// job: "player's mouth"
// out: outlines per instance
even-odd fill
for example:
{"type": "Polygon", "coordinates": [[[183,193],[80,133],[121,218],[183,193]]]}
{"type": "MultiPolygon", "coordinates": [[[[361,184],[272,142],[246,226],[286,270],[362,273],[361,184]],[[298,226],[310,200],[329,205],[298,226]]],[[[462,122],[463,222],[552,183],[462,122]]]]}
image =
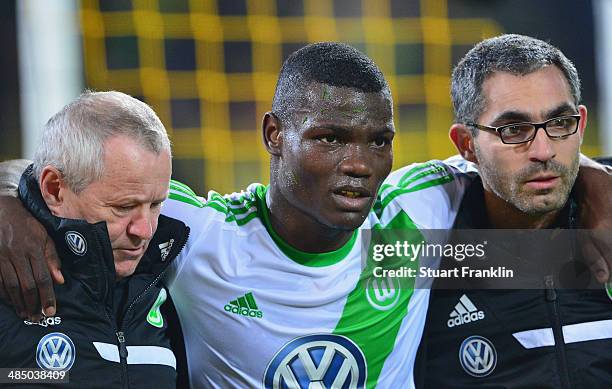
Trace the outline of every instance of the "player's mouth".
{"type": "Polygon", "coordinates": [[[558,175],[548,174],[543,174],[532,178],[526,181],[526,184],[529,188],[537,190],[545,190],[554,188],[558,183],[560,181],[560,177],[558,175]]]}
{"type": "Polygon", "coordinates": [[[355,198],[362,197],[360,193],[356,191],[352,191],[342,190],[340,192],[341,195],[351,198],[355,198]]]}
{"type": "Polygon", "coordinates": [[[332,192],[332,197],[336,203],[340,206],[341,209],[348,211],[361,211],[370,205],[371,197],[372,197],[370,191],[364,187],[344,186],[337,189],[332,192]]]}

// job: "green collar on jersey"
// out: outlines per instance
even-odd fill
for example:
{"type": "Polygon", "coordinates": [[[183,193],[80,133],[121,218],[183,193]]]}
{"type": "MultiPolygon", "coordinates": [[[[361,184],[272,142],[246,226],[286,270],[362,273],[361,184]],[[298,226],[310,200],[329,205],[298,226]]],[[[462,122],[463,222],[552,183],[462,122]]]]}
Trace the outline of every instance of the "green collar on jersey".
{"type": "Polygon", "coordinates": [[[257,197],[260,204],[257,209],[261,209],[261,218],[266,229],[280,250],[289,258],[301,265],[312,267],[321,267],[333,265],[344,259],[352,249],[357,239],[358,231],[356,229],[350,239],[341,247],[334,251],[321,253],[310,253],[299,250],[291,246],[280,237],[273,228],[270,219],[270,212],[266,200],[266,195],[269,189],[269,185],[264,188],[262,187],[257,189],[257,197]]]}

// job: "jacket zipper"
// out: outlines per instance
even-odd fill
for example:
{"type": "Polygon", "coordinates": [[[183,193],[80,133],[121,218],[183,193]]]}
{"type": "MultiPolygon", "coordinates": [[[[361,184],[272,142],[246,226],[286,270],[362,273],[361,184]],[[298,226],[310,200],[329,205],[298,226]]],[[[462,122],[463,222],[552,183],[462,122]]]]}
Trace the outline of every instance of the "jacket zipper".
{"type": "Polygon", "coordinates": [[[116,334],[119,346],[119,350],[120,362],[122,366],[122,373],[123,383],[125,388],[129,387],[128,384],[127,373],[128,375],[127,367],[127,363],[128,351],[126,346],[124,332],[120,331],[117,331],[116,334]]]}
{"type": "MultiPolygon", "coordinates": [[[[151,288],[154,285],[161,279],[170,266],[168,264],[164,269],[137,297],[133,299],[127,310],[125,311],[119,330],[116,326],[116,320],[113,320],[113,314],[109,313],[108,306],[105,310],[105,313],[109,321],[113,327],[117,339],[119,351],[120,361],[122,368],[122,383],[123,388],[129,388],[128,381],[128,366],[127,362],[128,352],[126,344],[125,332],[123,330],[127,320],[128,314],[136,302],[144,296],[151,288]]],[[[190,230],[187,226],[185,236],[178,248],[173,258],[180,254],[187,242],[190,234],[190,230]]],[[[108,279],[108,273],[106,267],[103,265],[103,270],[105,274],[105,278],[108,279]]]]}
{"type": "Polygon", "coordinates": [[[557,293],[554,287],[554,280],[552,275],[547,275],[545,278],[545,293],[546,301],[550,303],[552,313],[553,325],[553,332],[555,343],[555,354],[556,352],[560,373],[561,383],[563,388],[571,388],[569,377],[568,364],[565,352],[565,342],[563,337],[561,324],[559,315],[558,306],[557,293]]]}
{"type": "MultiPolygon", "coordinates": [[[[133,299],[125,313],[121,325],[122,329],[126,321],[129,312],[137,301],[143,297],[150,289],[152,287],[162,278],[169,268],[169,263],[163,271],[159,273],[157,277],[135,298],[133,299]]],[[[190,231],[189,227],[186,230],[186,235],[181,244],[177,246],[178,248],[173,258],[177,256],[182,250],[186,244],[189,237],[190,231]]]]}
{"type": "MultiPolygon", "coordinates": [[[[116,336],[118,341],[120,360],[123,370],[123,378],[124,388],[128,388],[128,379],[127,362],[128,352],[126,344],[125,334],[123,330],[126,324],[129,313],[135,304],[162,278],[169,268],[169,263],[158,275],[137,297],[133,299],[128,308],[124,313],[120,327],[118,331],[116,331],[116,336]]],[[[179,246],[173,258],[177,256],[182,251],[188,240],[190,232],[190,228],[186,228],[186,235],[182,242],[179,246]]]]}
{"type": "MultiPolygon", "coordinates": [[[[118,329],[116,324],[117,320],[114,318],[114,314],[107,304],[109,296],[109,293],[112,289],[108,286],[109,275],[106,266],[101,266],[104,273],[104,277],[107,281],[106,288],[107,292],[105,293],[104,304],[104,311],[113,329],[115,335],[118,341],[119,352],[121,369],[122,369],[121,380],[123,388],[129,388],[128,381],[127,359],[128,351],[126,347],[124,333],[118,329]]],[[[96,234],[96,238],[100,247],[102,247],[102,243],[96,234]]]]}
{"type": "Polygon", "coordinates": [[[127,361],[128,351],[125,343],[125,339],[124,332],[118,330],[116,326],[116,320],[113,319],[113,315],[106,306],[105,313],[114,330],[115,335],[118,341],[119,354],[120,360],[119,362],[121,366],[122,372],[122,388],[128,388],[128,378],[127,361]]]}

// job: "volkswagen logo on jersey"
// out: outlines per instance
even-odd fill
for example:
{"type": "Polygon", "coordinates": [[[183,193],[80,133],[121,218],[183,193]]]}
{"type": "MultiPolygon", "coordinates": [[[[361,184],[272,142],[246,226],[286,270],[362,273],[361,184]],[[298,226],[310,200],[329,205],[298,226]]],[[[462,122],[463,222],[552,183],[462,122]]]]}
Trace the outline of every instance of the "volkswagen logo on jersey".
{"type": "Polygon", "coordinates": [[[364,355],[356,344],[346,337],[332,334],[318,334],[305,336],[294,339],[283,346],[277,353],[268,365],[264,374],[263,386],[267,389],[296,388],[302,389],[315,388],[364,388],[367,376],[367,367],[364,355]]]}
{"type": "Polygon", "coordinates": [[[459,358],[461,365],[466,372],[470,375],[478,378],[488,376],[495,369],[497,360],[497,353],[492,343],[487,339],[481,336],[470,336],[462,342],[459,352],[459,358]]]}
{"type": "Polygon", "coordinates": [[[62,333],[54,332],[46,335],[40,340],[37,346],[36,357],[36,361],[39,367],[44,370],[63,371],[69,370],[72,366],[76,357],[76,351],[73,342],[69,337],[62,333]]]}
{"type": "Polygon", "coordinates": [[[65,234],[65,239],[70,250],[74,253],[79,256],[83,256],[87,251],[87,244],[85,238],[78,232],[74,231],[70,231],[65,234]]]}
{"type": "Polygon", "coordinates": [[[378,310],[385,311],[392,309],[398,302],[400,297],[401,288],[397,279],[390,277],[381,278],[373,277],[369,277],[366,287],[366,296],[368,301],[372,307],[378,310]]]}

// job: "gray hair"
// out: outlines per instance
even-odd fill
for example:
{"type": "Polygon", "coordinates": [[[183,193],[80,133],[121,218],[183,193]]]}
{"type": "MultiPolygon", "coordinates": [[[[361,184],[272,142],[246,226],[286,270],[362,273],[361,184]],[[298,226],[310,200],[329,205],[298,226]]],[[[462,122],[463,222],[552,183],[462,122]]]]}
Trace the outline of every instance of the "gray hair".
{"type": "Polygon", "coordinates": [[[102,177],[104,168],[104,144],[111,137],[122,135],[136,140],[146,149],[159,155],[163,150],[170,151],[170,142],[165,128],[153,110],[146,104],[128,95],[117,91],[99,92],[86,91],[48,120],[43,129],[42,138],[34,157],[34,173],[39,180],[43,167],[51,165],[61,172],[66,183],[72,191],[78,194],[90,184],[102,177]]]}
{"type": "Polygon", "coordinates": [[[576,105],[581,101],[580,82],[577,70],[573,64],[559,49],[544,41],[530,37],[513,34],[507,34],[485,40],[479,43],[466,54],[453,71],[451,85],[451,94],[455,115],[455,121],[459,123],[476,122],[478,118],[486,108],[486,102],[482,92],[482,85],[487,78],[495,72],[507,72],[517,75],[524,75],[529,74],[551,64],[557,66],[564,74],[569,84],[571,94],[576,105]]]}

